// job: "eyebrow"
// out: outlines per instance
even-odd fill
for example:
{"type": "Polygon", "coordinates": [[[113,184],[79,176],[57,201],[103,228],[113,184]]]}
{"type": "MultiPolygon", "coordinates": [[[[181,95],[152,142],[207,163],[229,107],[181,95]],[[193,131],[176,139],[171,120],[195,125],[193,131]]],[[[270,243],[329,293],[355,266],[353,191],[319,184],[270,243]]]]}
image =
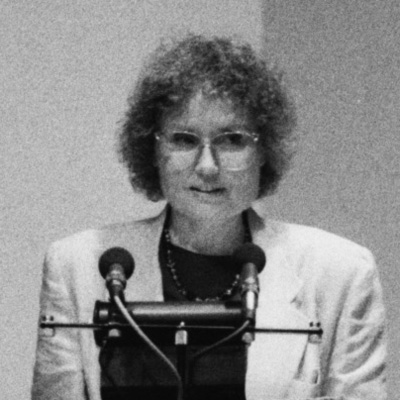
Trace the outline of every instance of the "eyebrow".
{"type": "MultiPolygon", "coordinates": [[[[225,126],[222,126],[216,129],[216,132],[220,133],[229,131],[230,132],[242,131],[251,132],[255,129],[251,128],[250,129],[250,125],[246,123],[236,123],[232,124],[229,124],[225,126]]],[[[198,133],[198,129],[197,129],[190,125],[181,124],[177,124],[172,126],[169,130],[176,131],[181,131],[194,133],[198,133]]]]}

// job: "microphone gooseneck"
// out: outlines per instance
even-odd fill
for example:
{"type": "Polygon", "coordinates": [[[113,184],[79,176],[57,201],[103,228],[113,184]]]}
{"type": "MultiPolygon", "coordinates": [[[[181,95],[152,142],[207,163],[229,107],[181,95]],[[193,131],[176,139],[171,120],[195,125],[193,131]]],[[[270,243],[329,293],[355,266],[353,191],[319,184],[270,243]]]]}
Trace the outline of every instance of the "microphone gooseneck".
{"type": "Polygon", "coordinates": [[[235,261],[242,266],[241,273],[241,287],[242,309],[243,316],[247,320],[255,321],[256,311],[258,303],[259,284],[258,275],[263,269],[266,263],[266,256],[262,249],[258,246],[251,243],[246,243],[235,252],[233,256],[235,261]]]}
{"type": "Polygon", "coordinates": [[[103,253],[99,260],[99,272],[106,281],[106,285],[111,297],[118,296],[122,298],[123,292],[126,286],[127,279],[129,279],[133,272],[134,268],[134,261],[132,256],[126,249],[119,247],[113,247],[103,253]]]}

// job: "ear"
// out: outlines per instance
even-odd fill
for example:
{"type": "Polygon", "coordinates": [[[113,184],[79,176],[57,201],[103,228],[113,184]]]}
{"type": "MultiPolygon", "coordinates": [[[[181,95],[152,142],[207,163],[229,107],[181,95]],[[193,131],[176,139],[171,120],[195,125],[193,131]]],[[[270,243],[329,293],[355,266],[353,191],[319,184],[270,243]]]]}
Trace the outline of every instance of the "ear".
{"type": "Polygon", "coordinates": [[[267,155],[260,149],[258,151],[258,161],[260,169],[266,162],[267,160],[267,155]]]}

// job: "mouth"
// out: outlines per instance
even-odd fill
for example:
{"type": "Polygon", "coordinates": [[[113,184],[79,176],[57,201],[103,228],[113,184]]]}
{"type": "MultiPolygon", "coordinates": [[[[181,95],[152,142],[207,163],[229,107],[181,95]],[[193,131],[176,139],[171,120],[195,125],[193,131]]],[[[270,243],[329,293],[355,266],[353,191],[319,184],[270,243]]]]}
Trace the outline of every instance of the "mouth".
{"type": "Polygon", "coordinates": [[[206,188],[196,187],[192,186],[191,188],[190,186],[190,190],[198,193],[202,193],[212,195],[219,195],[223,193],[224,193],[225,189],[223,188],[206,188]]]}

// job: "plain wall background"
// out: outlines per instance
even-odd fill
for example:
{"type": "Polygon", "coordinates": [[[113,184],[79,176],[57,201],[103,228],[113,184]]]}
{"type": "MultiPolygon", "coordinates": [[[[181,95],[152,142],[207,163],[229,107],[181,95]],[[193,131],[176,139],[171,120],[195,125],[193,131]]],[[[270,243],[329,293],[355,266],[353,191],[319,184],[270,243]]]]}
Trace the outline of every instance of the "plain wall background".
{"type": "Polygon", "coordinates": [[[297,104],[302,143],[294,168],[276,196],[271,197],[267,203],[273,213],[287,220],[314,225],[347,237],[370,248],[375,255],[381,274],[387,307],[389,331],[389,385],[391,399],[399,398],[400,388],[399,376],[400,366],[400,319],[399,294],[400,286],[400,193],[400,3],[396,0],[285,1],[269,0],[263,2],[265,54],[272,53],[279,64],[284,67],[297,104]]]}
{"type": "Polygon", "coordinates": [[[400,327],[397,290],[400,274],[398,270],[400,211],[399,204],[399,87],[399,7],[396,0],[378,1],[371,0],[311,1],[178,0],[48,1],[3,0],[0,5],[0,75],[1,103],[0,166],[1,170],[0,273],[0,325],[0,395],[9,400],[28,399],[35,347],[42,258],[47,247],[54,240],[79,230],[153,212],[156,207],[132,192],[114,151],[114,131],[125,109],[126,100],[141,61],[161,36],[187,29],[219,33],[238,33],[276,60],[285,70],[298,107],[299,126],[303,139],[294,167],[277,194],[264,202],[272,216],[321,227],[346,236],[369,247],[375,254],[380,268],[388,309],[391,345],[389,362],[390,391],[394,399],[400,388],[396,375],[400,367],[400,337],[395,333],[400,327]]]}

